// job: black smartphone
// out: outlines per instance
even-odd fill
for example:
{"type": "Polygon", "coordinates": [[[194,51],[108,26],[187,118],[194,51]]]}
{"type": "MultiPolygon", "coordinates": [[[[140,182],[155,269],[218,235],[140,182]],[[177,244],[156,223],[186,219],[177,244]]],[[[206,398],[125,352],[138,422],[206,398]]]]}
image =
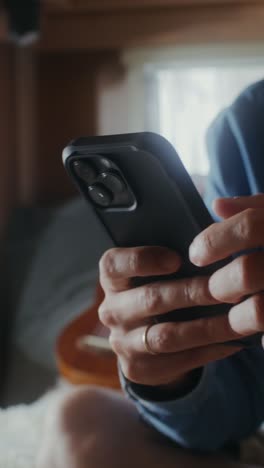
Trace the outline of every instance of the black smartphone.
{"type": "MultiPolygon", "coordinates": [[[[183,265],[175,275],[159,278],[155,277],[144,279],[135,278],[135,285],[162,279],[190,277],[197,275],[209,275],[228,262],[228,259],[200,269],[189,262],[188,249],[195,236],[211,224],[213,220],[174,148],[165,138],[150,132],[142,133],[80,138],[71,142],[63,151],[63,161],[66,169],[81,193],[92,206],[102,225],[102,229],[106,230],[116,246],[127,247],[157,245],[167,247],[178,252],[183,260],[183,265]]],[[[185,321],[227,313],[231,306],[227,304],[218,304],[204,307],[200,306],[172,311],[156,318],[160,321],[185,321]]],[[[232,342],[236,345],[259,345],[261,341],[261,334],[232,342]]]]}

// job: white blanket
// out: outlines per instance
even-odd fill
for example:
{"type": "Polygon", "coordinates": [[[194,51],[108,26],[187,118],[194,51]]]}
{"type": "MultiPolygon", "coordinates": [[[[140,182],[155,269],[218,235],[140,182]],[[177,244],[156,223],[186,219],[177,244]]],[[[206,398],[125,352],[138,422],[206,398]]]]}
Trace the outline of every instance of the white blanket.
{"type": "Polygon", "coordinates": [[[36,468],[36,460],[42,440],[46,417],[53,407],[62,391],[60,388],[50,392],[34,403],[30,405],[21,405],[10,407],[4,410],[0,410],[0,468],[36,468]]]}
{"type": "MultiPolygon", "coordinates": [[[[36,468],[36,462],[38,454],[42,441],[46,418],[53,409],[57,402],[69,387],[62,385],[43,396],[41,399],[30,405],[20,405],[11,407],[4,410],[0,410],[0,468],[36,468]]],[[[253,463],[264,466],[264,435],[260,434],[249,439],[242,444],[242,461],[249,463],[253,463]]]]}

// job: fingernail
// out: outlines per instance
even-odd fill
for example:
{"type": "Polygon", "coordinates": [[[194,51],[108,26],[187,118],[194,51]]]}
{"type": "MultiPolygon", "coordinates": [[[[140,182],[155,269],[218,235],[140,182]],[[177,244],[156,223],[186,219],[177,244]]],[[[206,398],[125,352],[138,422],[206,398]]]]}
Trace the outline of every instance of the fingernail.
{"type": "Polygon", "coordinates": [[[228,199],[229,198],[225,199],[232,203],[233,202],[237,203],[238,202],[243,202],[244,204],[245,200],[245,197],[237,196],[235,196],[230,198],[228,199]]]}
{"type": "Polygon", "coordinates": [[[192,243],[189,248],[189,255],[190,261],[194,264],[198,266],[202,266],[203,262],[203,246],[200,240],[199,239],[195,239],[192,243]]]}
{"type": "Polygon", "coordinates": [[[250,317],[248,317],[245,313],[243,316],[243,310],[241,315],[241,307],[238,303],[238,305],[234,305],[229,311],[228,316],[229,323],[232,329],[236,332],[241,334],[245,333],[245,335],[249,329],[250,331],[250,317]]]}
{"type": "Polygon", "coordinates": [[[263,334],[261,342],[263,350],[264,350],[264,336],[263,334]]]}
{"type": "Polygon", "coordinates": [[[227,202],[227,203],[240,200],[241,199],[243,199],[243,197],[235,196],[233,197],[222,197],[215,200],[213,201],[216,202],[227,202]]]}

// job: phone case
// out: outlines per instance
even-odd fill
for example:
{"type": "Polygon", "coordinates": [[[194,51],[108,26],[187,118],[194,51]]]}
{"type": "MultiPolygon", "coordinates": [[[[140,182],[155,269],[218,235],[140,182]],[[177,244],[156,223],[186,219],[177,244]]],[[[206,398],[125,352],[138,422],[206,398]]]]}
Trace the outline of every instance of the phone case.
{"type": "MultiPolygon", "coordinates": [[[[83,195],[93,207],[102,224],[102,228],[106,229],[112,240],[116,246],[127,247],[150,245],[156,245],[165,246],[180,253],[184,261],[180,271],[172,276],[176,278],[187,277],[197,275],[209,275],[228,262],[228,259],[203,268],[198,268],[190,263],[188,257],[189,246],[196,235],[211,224],[213,220],[174,148],[166,139],[156,134],[147,132],[143,133],[81,138],[70,143],[63,151],[63,161],[66,169],[83,195]],[[133,202],[128,206],[100,207],[92,201],[87,186],[74,170],[74,161],[84,161],[97,164],[98,158],[105,158],[113,164],[120,172],[121,178],[126,181],[126,186],[133,202]]],[[[231,306],[227,304],[219,304],[204,307],[200,306],[172,311],[167,314],[158,317],[158,321],[186,321],[208,316],[223,314],[227,313],[231,306]]],[[[252,346],[260,344],[261,333],[253,336],[232,342],[236,345],[252,346]]],[[[157,277],[144,279],[144,282],[155,281],[157,277]]],[[[141,284],[142,280],[136,279],[134,284],[141,284]]]]}

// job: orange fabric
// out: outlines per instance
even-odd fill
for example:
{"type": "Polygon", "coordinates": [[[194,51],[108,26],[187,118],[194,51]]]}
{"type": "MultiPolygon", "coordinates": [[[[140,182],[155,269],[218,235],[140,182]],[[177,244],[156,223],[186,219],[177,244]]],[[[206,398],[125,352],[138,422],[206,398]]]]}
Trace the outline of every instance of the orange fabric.
{"type": "Polygon", "coordinates": [[[91,350],[80,350],[77,345],[78,340],[81,336],[92,334],[99,321],[98,314],[98,308],[104,297],[102,288],[98,285],[96,289],[95,301],[92,307],[68,325],[58,337],[56,345],[56,357],[58,369],[60,373],[65,379],[74,384],[94,384],[118,389],[120,386],[117,369],[117,361],[115,355],[102,352],[95,352],[91,350]]]}

